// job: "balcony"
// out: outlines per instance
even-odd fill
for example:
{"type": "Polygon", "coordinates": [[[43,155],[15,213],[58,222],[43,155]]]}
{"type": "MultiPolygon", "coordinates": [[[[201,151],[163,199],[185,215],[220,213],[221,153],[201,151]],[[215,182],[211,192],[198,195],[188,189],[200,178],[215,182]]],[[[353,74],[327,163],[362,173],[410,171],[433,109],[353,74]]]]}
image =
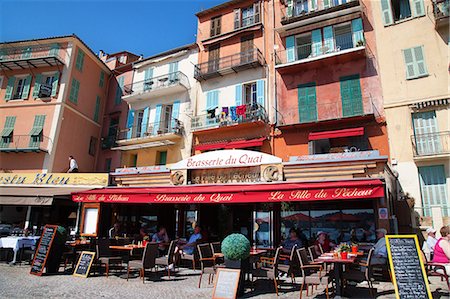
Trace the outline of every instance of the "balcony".
{"type": "Polygon", "coordinates": [[[264,58],[262,54],[258,48],[254,48],[250,50],[227,56],[196,65],[195,70],[194,76],[196,80],[200,81],[229,74],[231,73],[235,73],[249,69],[259,67],[265,64],[264,58]]]}
{"type": "Polygon", "coordinates": [[[413,148],[413,154],[415,158],[430,158],[437,157],[446,156],[450,154],[450,131],[445,131],[441,132],[432,133],[424,134],[417,134],[411,136],[411,140],[413,148]]]}
{"type": "Polygon", "coordinates": [[[119,131],[116,141],[116,146],[111,149],[115,150],[133,150],[145,148],[149,148],[176,144],[175,143],[180,139],[181,139],[184,131],[184,127],[182,122],[176,119],[172,119],[169,121],[164,121],[151,123],[147,126],[147,130],[143,129],[143,126],[135,126],[119,131]]]}
{"type": "Polygon", "coordinates": [[[256,105],[246,105],[246,109],[244,115],[238,115],[233,119],[230,115],[224,116],[219,115],[212,119],[209,114],[206,114],[193,117],[191,127],[192,131],[197,131],[211,129],[216,128],[233,126],[246,123],[253,123],[257,122],[268,123],[268,116],[264,108],[258,104],[256,105]]]}
{"type": "Polygon", "coordinates": [[[123,99],[129,103],[134,102],[141,99],[145,96],[148,97],[157,97],[180,92],[184,91],[190,88],[189,82],[187,76],[182,72],[179,71],[155,77],[141,81],[135,82],[131,84],[125,85],[123,89],[123,99]]]}
{"type": "Polygon", "coordinates": [[[101,146],[103,150],[107,149],[111,149],[116,143],[116,136],[106,136],[101,138],[101,146]]]}
{"type": "Polygon", "coordinates": [[[0,68],[11,70],[17,70],[35,68],[53,66],[64,65],[64,59],[60,55],[61,49],[48,45],[44,46],[33,46],[29,52],[26,48],[0,48],[0,68]]]}
{"type": "Polygon", "coordinates": [[[305,43],[294,48],[286,50],[279,51],[275,53],[275,66],[279,71],[283,71],[295,68],[297,66],[304,66],[313,64],[319,61],[324,61],[331,62],[334,60],[338,60],[342,62],[360,57],[366,56],[364,35],[360,32],[356,32],[343,35],[336,35],[332,41],[325,41],[323,44],[305,43]]]}
{"type": "Polygon", "coordinates": [[[17,152],[15,153],[22,152],[47,152],[51,144],[51,138],[44,136],[16,135],[12,135],[12,137],[1,137],[0,144],[0,152],[17,152]]]}
{"type": "Polygon", "coordinates": [[[449,22],[449,17],[450,11],[449,13],[450,5],[450,0],[436,0],[434,1],[433,2],[433,13],[435,20],[435,27],[436,29],[441,28],[447,28],[448,30],[449,22]]]}

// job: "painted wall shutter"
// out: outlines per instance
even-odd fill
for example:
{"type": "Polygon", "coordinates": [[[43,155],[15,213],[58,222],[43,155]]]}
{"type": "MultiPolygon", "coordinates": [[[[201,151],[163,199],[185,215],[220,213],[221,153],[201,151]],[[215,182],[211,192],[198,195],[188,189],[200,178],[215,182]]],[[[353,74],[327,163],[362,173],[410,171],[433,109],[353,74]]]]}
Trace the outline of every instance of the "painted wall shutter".
{"type": "Polygon", "coordinates": [[[13,76],[9,78],[8,81],[5,94],[5,100],[7,101],[12,99],[12,96],[15,83],[15,76],[14,78],[13,76]]]}
{"type": "Polygon", "coordinates": [[[310,0],[311,2],[311,11],[317,10],[318,8],[317,0],[310,0]]]}
{"type": "Polygon", "coordinates": [[[234,29],[239,29],[241,26],[241,9],[235,9],[234,12],[234,29]]]}
{"type": "Polygon", "coordinates": [[[9,144],[12,140],[12,139],[7,137],[12,136],[16,119],[16,116],[7,116],[5,122],[4,127],[0,134],[0,148],[8,148],[9,144]]]}
{"type": "Polygon", "coordinates": [[[180,102],[179,100],[175,100],[172,107],[171,124],[171,128],[169,128],[170,132],[174,131],[174,130],[177,126],[177,124],[176,120],[180,119],[179,118],[180,106],[180,102]]]}
{"type": "Polygon", "coordinates": [[[416,151],[418,155],[422,155],[438,153],[441,151],[441,144],[439,136],[437,133],[439,132],[436,117],[435,111],[426,111],[412,114],[413,119],[413,123],[414,135],[416,146],[416,151]]]}
{"type": "Polygon", "coordinates": [[[45,121],[46,116],[44,115],[36,115],[34,121],[33,127],[31,131],[30,132],[30,138],[29,147],[31,148],[35,148],[39,147],[40,141],[40,136],[43,130],[43,128],[45,121]]]}
{"type": "Polygon", "coordinates": [[[260,106],[264,107],[265,105],[265,80],[259,80],[256,82],[257,88],[257,102],[260,106]]]}
{"type": "Polygon", "coordinates": [[[158,104],[156,105],[155,118],[153,130],[153,135],[156,135],[159,130],[161,121],[161,117],[162,105],[160,104],[158,104]]]}
{"type": "Polygon", "coordinates": [[[97,95],[95,104],[93,120],[96,122],[98,122],[99,118],[100,103],[100,99],[101,100],[99,96],[98,97],[97,95]]]}
{"type": "Polygon", "coordinates": [[[127,139],[131,139],[132,137],[133,127],[134,121],[134,117],[135,111],[132,109],[131,108],[128,112],[127,123],[127,130],[128,128],[127,135],[127,139]]]}
{"type": "Polygon", "coordinates": [[[423,47],[424,46],[414,47],[415,48],[404,49],[403,52],[405,62],[406,72],[406,78],[411,79],[427,75],[427,71],[424,54],[423,47]]]}
{"type": "Polygon", "coordinates": [[[393,18],[392,11],[391,7],[390,0],[381,0],[381,8],[382,18],[384,26],[385,26],[393,24],[393,18]]]}
{"type": "Polygon", "coordinates": [[[317,120],[317,112],[316,89],[316,83],[309,83],[308,84],[300,85],[298,88],[298,99],[299,123],[305,123],[315,121],[317,120]]]}
{"type": "Polygon", "coordinates": [[[235,105],[237,106],[242,105],[242,84],[239,84],[235,85],[235,105]]]}
{"type": "Polygon", "coordinates": [[[434,165],[430,166],[423,166],[418,168],[420,181],[422,200],[422,204],[425,209],[430,214],[425,216],[431,216],[431,212],[430,210],[431,206],[442,206],[446,210],[442,211],[446,214],[448,213],[448,205],[449,205],[447,193],[446,178],[445,172],[444,165],[434,165]]]}
{"type": "MultiPolygon", "coordinates": [[[[425,11],[424,4],[423,0],[413,0],[413,6],[414,16],[416,17],[423,16],[425,15],[425,11]]],[[[448,10],[448,7],[447,8],[448,10]]]]}
{"type": "Polygon", "coordinates": [[[115,105],[119,105],[121,103],[123,91],[124,83],[124,77],[120,77],[119,79],[118,77],[118,85],[116,89],[115,101],[115,105]]]}
{"type": "Polygon", "coordinates": [[[27,99],[29,95],[30,88],[32,79],[32,76],[30,75],[26,77],[26,79],[22,94],[22,99],[27,99]]]}
{"type": "Polygon", "coordinates": [[[416,71],[417,76],[422,76],[427,75],[427,70],[426,66],[424,53],[423,48],[423,46],[421,46],[413,48],[414,53],[414,57],[416,65],[416,67],[417,73],[416,71]]]}
{"type": "Polygon", "coordinates": [[[144,91],[151,90],[153,85],[151,82],[153,77],[153,68],[149,68],[145,70],[144,75],[144,91]]]}
{"type": "Polygon", "coordinates": [[[323,0],[323,8],[326,9],[331,7],[332,5],[332,0],[323,0]]]}
{"type": "Polygon", "coordinates": [[[53,43],[49,52],[49,56],[58,56],[60,47],[59,44],[55,43],[54,44],[53,43]]]}
{"type": "Polygon", "coordinates": [[[143,117],[141,125],[141,136],[139,137],[144,137],[148,130],[149,114],[149,107],[144,108],[143,117]]]}
{"type": "Polygon", "coordinates": [[[364,42],[363,25],[362,20],[363,19],[360,18],[352,20],[351,24],[352,28],[353,45],[355,48],[358,44],[359,43],[364,42]]]}
{"type": "Polygon", "coordinates": [[[39,96],[40,88],[42,80],[42,76],[41,74],[37,74],[35,78],[35,82],[32,95],[33,98],[38,98],[39,96]]]}
{"type": "Polygon", "coordinates": [[[334,42],[333,27],[331,26],[326,26],[328,27],[324,27],[323,31],[324,37],[324,43],[326,50],[326,52],[333,52],[335,48],[334,42]]]}
{"type": "Polygon", "coordinates": [[[317,29],[312,31],[312,55],[314,56],[318,56],[322,54],[322,38],[321,29],[317,29]]]}
{"type": "Polygon", "coordinates": [[[287,17],[291,17],[293,16],[294,6],[294,0],[287,0],[287,8],[286,13],[287,17]]]}
{"type": "Polygon", "coordinates": [[[54,79],[52,85],[52,89],[51,96],[56,96],[59,84],[59,72],[56,72],[54,75],[54,79]]]}
{"type": "Polygon", "coordinates": [[[289,36],[287,37],[286,38],[286,56],[287,62],[292,62],[296,60],[295,55],[295,37],[293,36],[289,36]]]}
{"type": "Polygon", "coordinates": [[[80,71],[82,71],[84,62],[84,56],[85,56],[84,52],[82,52],[79,48],[78,51],[76,62],[76,68],[80,71]]]}
{"type": "Polygon", "coordinates": [[[362,97],[360,83],[359,75],[344,77],[340,78],[340,86],[342,106],[342,116],[347,117],[359,115],[363,115],[363,110],[362,97]]]}
{"type": "Polygon", "coordinates": [[[169,80],[173,82],[174,80],[175,82],[178,77],[178,73],[177,75],[178,69],[178,61],[177,61],[169,64],[169,80]]]}
{"type": "Polygon", "coordinates": [[[412,48],[408,48],[403,50],[403,54],[405,63],[406,71],[406,77],[407,79],[416,77],[416,73],[414,63],[413,50],[412,48]]]}

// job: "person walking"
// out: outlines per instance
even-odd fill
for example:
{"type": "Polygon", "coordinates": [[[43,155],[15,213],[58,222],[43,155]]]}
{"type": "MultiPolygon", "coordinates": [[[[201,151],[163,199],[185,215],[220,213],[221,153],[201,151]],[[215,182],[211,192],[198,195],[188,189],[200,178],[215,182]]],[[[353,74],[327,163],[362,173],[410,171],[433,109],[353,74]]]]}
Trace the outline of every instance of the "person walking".
{"type": "Polygon", "coordinates": [[[68,173],[77,173],[79,172],[78,167],[78,165],[76,161],[73,156],[69,156],[69,168],[67,172],[68,173]]]}

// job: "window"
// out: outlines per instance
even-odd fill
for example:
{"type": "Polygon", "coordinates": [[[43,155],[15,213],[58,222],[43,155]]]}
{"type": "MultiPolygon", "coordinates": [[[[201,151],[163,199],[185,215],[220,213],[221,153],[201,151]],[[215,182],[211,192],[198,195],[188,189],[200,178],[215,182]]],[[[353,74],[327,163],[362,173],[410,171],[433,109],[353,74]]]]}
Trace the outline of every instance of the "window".
{"type": "Polygon", "coordinates": [[[23,90],[26,82],[26,78],[22,78],[18,79],[16,84],[15,86],[15,90],[14,94],[13,99],[21,99],[22,97],[23,90]]]}
{"type": "Polygon", "coordinates": [[[121,64],[125,64],[126,62],[127,56],[126,55],[122,55],[119,57],[119,61],[121,64]]]}
{"type": "Polygon", "coordinates": [[[423,77],[428,75],[425,60],[424,54],[424,50],[423,46],[413,47],[415,48],[403,49],[403,53],[406,69],[406,79],[413,79],[423,77]]]}
{"type": "Polygon", "coordinates": [[[450,204],[448,200],[447,193],[446,178],[444,165],[434,165],[432,166],[424,166],[418,168],[422,199],[422,204],[424,208],[424,216],[431,216],[431,207],[436,206],[440,206],[444,209],[442,211],[444,216],[450,216],[450,204]]]}
{"type": "Polygon", "coordinates": [[[75,65],[77,69],[81,72],[83,70],[84,58],[85,54],[79,49],[78,48],[78,52],[76,60],[76,65],[75,65]]]}
{"type": "Polygon", "coordinates": [[[392,12],[394,21],[397,21],[412,17],[411,16],[411,10],[409,0],[391,0],[392,8],[392,12]]]}
{"type": "Polygon", "coordinates": [[[234,29],[237,29],[259,23],[260,21],[260,3],[258,2],[259,3],[254,3],[252,6],[240,9],[235,9],[234,12],[234,29]]]}
{"type": "Polygon", "coordinates": [[[220,44],[215,44],[217,45],[213,45],[208,48],[208,72],[213,72],[218,70],[219,69],[220,57],[220,44]]]}
{"type": "Polygon", "coordinates": [[[55,72],[57,73],[47,74],[37,74],[35,80],[34,88],[33,89],[33,95],[32,93],[33,98],[47,98],[51,96],[56,96],[58,87],[59,73],[60,72],[55,72]]]}
{"type": "Polygon", "coordinates": [[[140,110],[142,111],[136,111],[135,114],[137,115],[136,120],[136,136],[134,137],[140,137],[142,133],[142,125],[144,117],[144,111],[140,110]]]}
{"type": "Polygon", "coordinates": [[[78,97],[80,85],[80,83],[78,80],[74,79],[72,79],[72,83],[69,96],[69,99],[72,103],[77,104],[78,102],[78,97]]]}
{"type": "Polygon", "coordinates": [[[136,167],[137,165],[137,161],[138,157],[137,154],[131,154],[130,157],[130,163],[129,167],[136,167]]]}
{"type": "Polygon", "coordinates": [[[245,84],[243,85],[244,99],[245,103],[242,104],[251,105],[255,105],[257,102],[257,86],[256,82],[252,82],[252,83],[245,84]]]}
{"type": "Polygon", "coordinates": [[[94,113],[93,120],[96,122],[100,121],[99,120],[99,113],[101,101],[101,99],[98,95],[96,98],[94,113]]]}
{"type": "Polygon", "coordinates": [[[256,60],[255,54],[253,50],[254,46],[253,39],[254,41],[254,39],[253,35],[249,35],[241,38],[241,63],[243,64],[251,62],[255,60],[256,60]]]}
{"type": "Polygon", "coordinates": [[[298,99],[299,123],[305,123],[315,121],[317,120],[317,113],[316,90],[316,83],[307,83],[309,84],[299,85],[298,88],[298,99]]]}
{"type": "Polygon", "coordinates": [[[324,139],[314,140],[309,142],[309,154],[312,155],[319,154],[338,153],[358,151],[363,151],[370,150],[369,143],[367,137],[363,136],[355,136],[351,137],[342,137],[338,138],[324,139]]]}
{"type": "MultiPolygon", "coordinates": [[[[351,23],[349,22],[347,23],[341,24],[334,26],[333,25],[334,33],[335,37],[336,49],[342,50],[349,49],[353,47],[352,30],[351,23]]],[[[333,49],[335,48],[331,46],[332,50],[333,49]]],[[[331,37],[332,39],[332,34],[331,37]]]]}
{"type": "Polygon", "coordinates": [[[157,154],[157,158],[156,165],[166,165],[167,161],[167,151],[158,151],[157,154]]]}
{"type": "Polygon", "coordinates": [[[17,78],[11,77],[9,81],[8,80],[8,85],[5,97],[5,99],[8,95],[8,88],[10,84],[13,86],[10,91],[13,91],[12,95],[12,99],[27,99],[29,95],[30,85],[32,79],[31,75],[26,77],[17,78]],[[12,82],[10,81],[12,78],[12,82]]]}
{"type": "Polygon", "coordinates": [[[0,89],[2,89],[3,85],[2,87],[3,81],[3,77],[0,76],[0,89]]]}
{"type": "Polygon", "coordinates": [[[103,87],[104,85],[105,74],[102,70],[100,73],[99,86],[99,87],[103,87]]]}
{"type": "Polygon", "coordinates": [[[441,144],[438,132],[438,125],[435,111],[426,111],[424,112],[419,112],[412,114],[414,134],[415,144],[415,151],[417,155],[429,155],[441,153],[441,144]]]}
{"type": "Polygon", "coordinates": [[[385,26],[387,26],[399,21],[402,21],[409,18],[414,17],[420,17],[425,15],[425,9],[423,0],[380,0],[381,7],[382,19],[385,26]]]}
{"type": "Polygon", "coordinates": [[[360,115],[363,115],[363,109],[362,96],[360,84],[360,80],[359,75],[351,75],[353,76],[341,77],[340,80],[340,89],[342,105],[342,117],[348,117],[360,115]]]}
{"type": "Polygon", "coordinates": [[[124,77],[120,77],[119,79],[118,77],[118,84],[116,89],[115,100],[115,105],[117,105],[121,104],[123,92],[124,82],[124,77]]]}
{"type": "Polygon", "coordinates": [[[108,129],[108,137],[111,137],[116,138],[119,124],[119,117],[111,117],[108,129]]]}
{"type": "Polygon", "coordinates": [[[171,105],[163,105],[162,108],[162,112],[160,122],[160,130],[162,130],[162,133],[167,133],[172,131],[171,128],[172,108],[174,107],[171,105]]]}
{"type": "Polygon", "coordinates": [[[89,146],[89,155],[94,156],[95,156],[96,152],[97,143],[98,139],[94,137],[91,136],[89,146]]]}
{"type": "Polygon", "coordinates": [[[219,17],[212,18],[211,21],[210,36],[212,37],[220,34],[221,32],[221,16],[217,16],[219,17]]]}
{"type": "Polygon", "coordinates": [[[108,173],[111,172],[111,168],[112,160],[111,158],[107,158],[106,160],[105,158],[105,162],[104,171],[108,173]]]}
{"type": "Polygon", "coordinates": [[[4,127],[1,133],[0,148],[8,148],[10,143],[13,141],[13,132],[16,119],[16,116],[7,116],[5,122],[4,127]]]}
{"type": "Polygon", "coordinates": [[[34,121],[33,127],[29,134],[30,136],[30,140],[29,147],[31,148],[35,148],[39,147],[41,141],[43,141],[43,128],[45,121],[46,116],[44,115],[36,115],[34,121]]]}
{"type": "Polygon", "coordinates": [[[30,47],[23,49],[22,56],[22,58],[26,59],[27,58],[31,58],[32,56],[32,51],[31,47],[30,47]]]}

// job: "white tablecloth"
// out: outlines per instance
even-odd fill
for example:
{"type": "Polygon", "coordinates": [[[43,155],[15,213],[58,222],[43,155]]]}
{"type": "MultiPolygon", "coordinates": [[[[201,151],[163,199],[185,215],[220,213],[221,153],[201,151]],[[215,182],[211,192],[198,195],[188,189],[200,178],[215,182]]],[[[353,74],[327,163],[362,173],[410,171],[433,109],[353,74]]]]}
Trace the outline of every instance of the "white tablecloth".
{"type": "Polygon", "coordinates": [[[29,248],[33,248],[37,245],[36,244],[40,237],[36,236],[26,237],[18,237],[12,236],[8,237],[0,238],[0,248],[11,248],[15,252],[19,251],[19,249],[24,247],[29,248]]]}

